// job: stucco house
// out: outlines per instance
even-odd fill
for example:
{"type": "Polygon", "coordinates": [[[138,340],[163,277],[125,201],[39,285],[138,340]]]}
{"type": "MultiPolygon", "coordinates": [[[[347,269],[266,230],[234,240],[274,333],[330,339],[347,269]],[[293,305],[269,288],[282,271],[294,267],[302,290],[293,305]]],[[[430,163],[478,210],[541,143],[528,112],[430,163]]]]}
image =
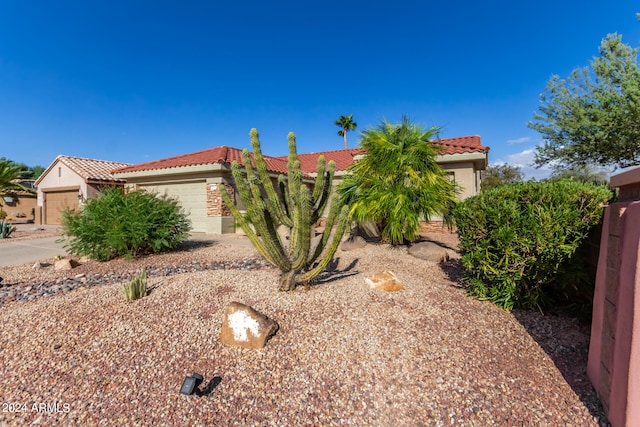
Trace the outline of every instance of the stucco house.
{"type": "Polygon", "coordinates": [[[35,182],[37,190],[36,224],[61,224],[61,211],[68,208],[73,209],[78,208],[85,200],[96,197],[105,186],[124,186],[125,181],[111,175],[110,170],[130,165],[125,163],[83,158],[71,156],[59,155],[35,182]]]}
{"type": "MultiPolygon", "coordinates": [[[[193,231],[218,234],[235,232],[235,221],[226,207],[220,195],[224,185],[242,210],[241,203],[233,187],[233,180],[231,174],[231,164],[235,159],[243,166],[242,150],[232,147],[220,146],[196,152],[118,168],[110,172],[119,181],[126,181],[126,189],[141,189],[177,198],[183,207],[188,213],[193,225],[193,231]]],[[[448,173],[453,180],[462,187],[461,199],[477,194],[480,189],[482,173],[487,167],[489,147],[481,145],[479,136],[460,137],[439,139],[436,143],[443,146],[443,150],[436,160],[448,173]]],[[[299,154],[300,165],[312,184],[318,157],[323,154],[327,161],[333,160],[336,165],[334,188],[348,172],[347,167],[366,154],[362,149],[358,148],[345,149],[299,154]]],[[[274,180],[279,174],[287,172],[287,156],[265,156],[267,167],[274,180]]]]}

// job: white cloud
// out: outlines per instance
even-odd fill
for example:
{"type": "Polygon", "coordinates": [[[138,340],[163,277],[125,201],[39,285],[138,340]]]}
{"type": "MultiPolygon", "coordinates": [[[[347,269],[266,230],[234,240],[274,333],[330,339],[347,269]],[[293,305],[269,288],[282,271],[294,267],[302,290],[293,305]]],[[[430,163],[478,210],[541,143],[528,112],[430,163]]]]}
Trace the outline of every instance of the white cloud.
{"type": "Polygon", "coordinates": [[[547,178],[551,175],[552,170],[550,166],[546,165],[539,168],[535,168],[532,166],[535,154],[535,148],[529,148],[520,152],[512,154],[506,156],[506,159],[498,159],[492,163],[497,165],[506,164],[519,167],[525,176],[525,181],[534,178],[538,181],[547,178]]]}
{"type": "Polygon", "coordinates": [[[505,141],[509,144],[519,144],[523,143],[530,142],[532,138],[527,136],[528,137],[524,137],[513,139],[512,139],[505,141]]]}

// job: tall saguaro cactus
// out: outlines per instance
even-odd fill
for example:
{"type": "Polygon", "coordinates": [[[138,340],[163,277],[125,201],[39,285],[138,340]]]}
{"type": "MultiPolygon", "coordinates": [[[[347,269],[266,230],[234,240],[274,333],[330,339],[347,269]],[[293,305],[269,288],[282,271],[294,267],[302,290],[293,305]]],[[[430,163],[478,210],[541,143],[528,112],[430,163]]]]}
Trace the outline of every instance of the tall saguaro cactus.
{"type": "Polygon", "coordinates": [[[237,161],[232,162],[232,174],[241,199],[246,209],[246,214],[242,214],[231,200],[226,191],[220,193],[238,223],[262,256],[269,262],[281,270],[279,290],[284,291],[293,290],[299,284],[306,284],[320,274],[332,259],[348,224],[348,206],[342,206],[337,196],[333,198],[324,230],[316,246],[312,248],[311,226],[323,215],[330,196],[335,166],[332,160],[326,166],[324,156],[318,158],[317,175],[312,192],[304,183],[296,148],[295,134],[291,132],[288,136],[289,151],[286,180],[282,173],[278,178],[279,194],[269,175],[266,164],[261,152],[258,131],[254,127],[250,133],[254,154],[255,170],[248,150],[243,150],[243,158],[246,177],[237,161]],[[288,229],[289,244],[285,244],[277,230],[281,225],[288,229]],[[327,246],[332,229],[337,222],[337,226],[331,243],[327,246]]]}

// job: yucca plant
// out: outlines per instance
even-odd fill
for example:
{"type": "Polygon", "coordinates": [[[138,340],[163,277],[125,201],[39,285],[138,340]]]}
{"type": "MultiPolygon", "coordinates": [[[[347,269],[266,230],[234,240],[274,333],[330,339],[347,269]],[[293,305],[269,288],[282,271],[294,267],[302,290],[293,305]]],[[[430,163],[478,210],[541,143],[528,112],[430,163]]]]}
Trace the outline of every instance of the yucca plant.
{"type": "Polygon", "coordinates": [[[4,220],[0,220],[0,238],[7,238],[16,230],[16,226],[15,226],[8,222],[4,220]]]}
{"type": "Polygon", "coordinates": [[[250,131],[255,171],[248,150],[243,150],[243,160],[246,177],[242,172],[241,167],[237,161],[232,162],[232,174],[241,199],[246,209],[246,213],[242,215],[225,190],[220,193],[239,225],[262,256],[281,271],[279,290],[290,291],[300,284],[307,284],[321,273],[332,259],[348,224],[348,208],[342,205],[337,197],[333,198],[327,219],[325,230],[316,245],[312,247],[311,226],[318,221],[324,212],[331,193],[331,189],[335,166],[332,160],[327,165],[323,156],[318,157],[317,174],[312,192],[303,181],[303,175],[297,154],[295,134],[291,132],[288,136],[289,153],[286,180],[282,173],[278,178],[279,195],[269,175],[261,150],[258,132],[255,128],[250,131]],[[283,239],[277,230],[282,225],[287,232],[283,239]],[[327,246],[334,224],[337,224],[331,244],[327,246]]]}
{"type": "Polygon", "coordinates": [[[124,284],[120,290],[123,295],[127,301],[135,300],[143,297],[147,295],[147,279],[146,272],[143,268],[140,274],[128,283],[124,284]]]}

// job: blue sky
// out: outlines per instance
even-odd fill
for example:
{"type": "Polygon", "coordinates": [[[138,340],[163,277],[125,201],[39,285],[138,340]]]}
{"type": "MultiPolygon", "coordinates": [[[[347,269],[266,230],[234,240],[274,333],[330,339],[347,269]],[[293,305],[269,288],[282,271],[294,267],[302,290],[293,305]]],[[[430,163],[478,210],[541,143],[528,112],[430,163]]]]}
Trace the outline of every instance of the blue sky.
{"type": "Polygon", "coordinates": [[[28,164],[48,166],[58,154],[137,163],[223,145],[249,147],[249,129],[257,127],[266,154],[287,154],[286,133],[295,131],[300,152],[343,148],[343,142],[334,123],[338,115],[353,114],[359,128],[348,135],[350,146],[357,145],[359,132],[376,125],[383,118],[396,123],[405,114],[426,127],[443,126],[442,137],[480,134],[482,143],[491,147],[490,161],[521,165],[529,177],[543,177],[546,171],[528,168],[540,135],[525,126],[539,106],[539,97],[552,74],[567,76],[573,68],[587,66],[605,35],[617,31],[629,45],[640,46],[640,24],[634,15],[640,8],[628,0],[478,1],[435,2],[431,1],[247,1],[42,1],[2,0],[0,4],[0,156],[28,164]]]}

